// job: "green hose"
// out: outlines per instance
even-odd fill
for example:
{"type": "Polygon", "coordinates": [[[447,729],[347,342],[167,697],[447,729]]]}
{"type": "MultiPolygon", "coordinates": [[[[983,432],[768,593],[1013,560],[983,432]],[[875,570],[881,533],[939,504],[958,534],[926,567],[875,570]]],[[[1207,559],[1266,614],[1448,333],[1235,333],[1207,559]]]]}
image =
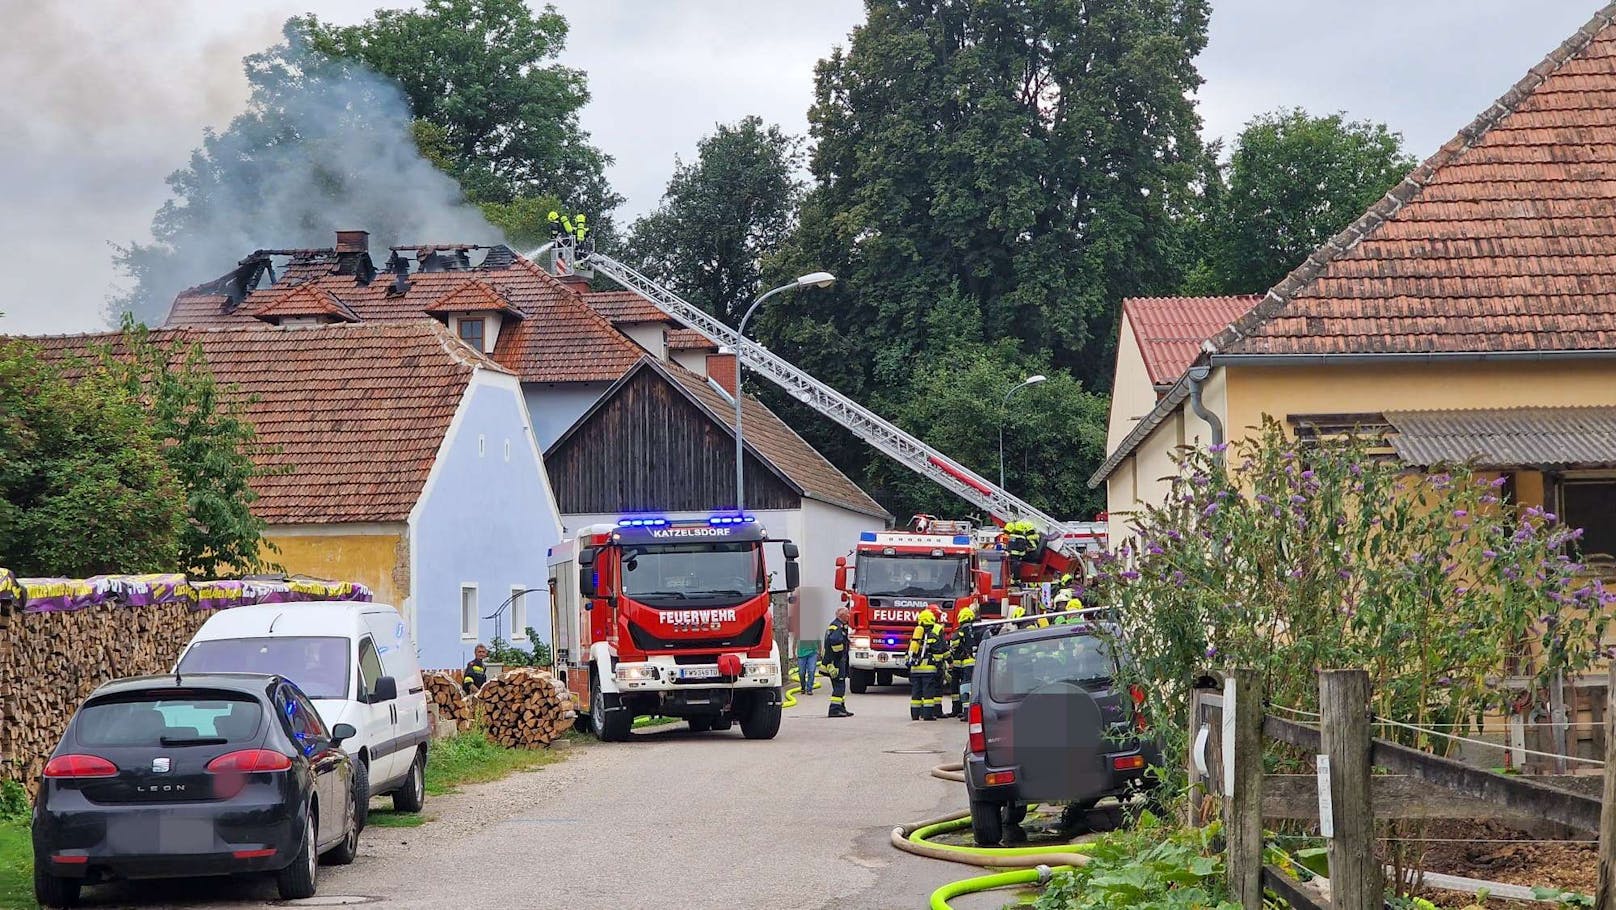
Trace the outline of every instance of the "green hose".
{"type": "Polygon", "coordinates": [[[1057,853],[1066,854],[1083,853],[1092,848],[1086,844],[1061,843],[1019,847],[980,847],[933,843],[928,839],[935,835],[970,827],[971,821],[968,814],[962,817],[931,823],[914,830],[907,838],[910,842],[966,855],[990,857],[1027,856],[1057,853]]]}
{"type": "Polygon", "coordinates": [[[1072,866],[1039,866],[1032,869],[1024,869],[997,873],[955,881],[936,889],[930,897],[929,910],[954,910],[948,901],[958,896],[1024,884],[1046,884],[1054,872],[1071,870],[1072,866]]]}

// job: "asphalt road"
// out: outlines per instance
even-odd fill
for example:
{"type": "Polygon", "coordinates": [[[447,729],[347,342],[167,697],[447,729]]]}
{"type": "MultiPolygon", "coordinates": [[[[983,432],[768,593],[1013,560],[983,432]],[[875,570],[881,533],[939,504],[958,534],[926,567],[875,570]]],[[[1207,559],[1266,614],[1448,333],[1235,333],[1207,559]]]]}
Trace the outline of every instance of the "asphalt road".
{"type": "Polygon", "coordinates": [[[565,908],[569,910],[753,910],[879,910],[924,907],[933,888],[973,873],[971,868],[902,854],[887,843],[892,826],[964,808],[963,787],[930,777],[930,768],[959,757],[965,726],[951,718],[929,724],[908,721],[907,693],[894,687],[848,698],[855,718],[829,720],[825,690],[788,710],[779,735],[773,741],[747,742],[738,731],[691,735],[682,724],[638,732],[630,743],[574,746],[564,762],[428,801],[429,824],[415,829],[367,829],[354,865],[322,868],[316,900],[278,904],[272,882],[223,880],[129,885],[86,890],[85,906],[221,908],[334,904],[341,895],[396,908],[565,908]]]}

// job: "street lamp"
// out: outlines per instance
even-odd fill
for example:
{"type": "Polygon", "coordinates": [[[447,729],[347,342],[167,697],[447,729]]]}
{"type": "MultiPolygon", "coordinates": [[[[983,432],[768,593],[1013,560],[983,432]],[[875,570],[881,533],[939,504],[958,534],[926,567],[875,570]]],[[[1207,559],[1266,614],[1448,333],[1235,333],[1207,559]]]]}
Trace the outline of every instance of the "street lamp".
{"type": "Polygon", "coordinates": [[[743,358],[741,348],[746,342],[744,334],[748,323],[753,313],[764,301],[777,294],[797,288],[828,287],[836,280],[832,273],[817,271],[802,276],[789,283],[771,290],[756,299],[744,313],[737,330],[734,400],[735,409],[736,509],[737,514],[744,513],[742,410],[742,372],[743,358]]]}
{"type": "Polygon", "coordinates": [[[1005,487],[1004,432],[1004,410],[1011,396],[1020,389],[1046,381],[1047,377],[1041,374],[1037,374],[1027,378],[1012,388],[1006,393],[1001,402],[1001,413],[999,423],[999,486],[1002,491],[1005,487]]]}

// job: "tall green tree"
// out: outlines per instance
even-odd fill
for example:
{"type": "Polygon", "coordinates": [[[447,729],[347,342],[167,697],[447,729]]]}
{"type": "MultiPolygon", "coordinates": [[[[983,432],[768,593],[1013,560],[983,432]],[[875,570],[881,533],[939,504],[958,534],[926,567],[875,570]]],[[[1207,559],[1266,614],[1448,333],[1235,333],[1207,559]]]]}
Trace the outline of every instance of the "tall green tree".
{"type": "Polygon", "coordinates": [[[103,573],[172,570],[186,519],[186,503],[142,404],[107,376],[93,372],[69,381],[24,341],[0,342],[0,564],[24,576],[85,576],[103,573]]]}
{"type": "Polygon", "coordinates": [[[797,173],[803,164],[801,141],[751,115],[732,125],[723,124],[699,142],[696,160],[688,164],[677,160],[660,206],[633,223],[628,243],[628,257],[694,304],[734,325],[760,288],[764,260],[777,254],[790,236],[803,187],[797,173]]]}
{"type": "Polygon", "coordinates": [[[332,56],[358,61],[400,85],[415,117],[434,126],[450,172],[475,202],[508,204],[523,197],[557,197],[573,210],[588,212],[598,234],[609,225],[609,215],[623,200],[609,188],[604,172],[611,159],[591,144],[579,121],[579,112],[589,99],[586,74],[554,62],[565,46],[569,24],[550,4],[537,11],[521,0],[428,0],[418,9],[379,9],[367,22],[351,26],[328,25],[311,16],[306,20],[315,48],[332,56]]]}
{"type": "Polygon", "coordinates": [[[257,497],[249,484],[262,473],[251,457],[261,448],[254,426],[247,420],[243,401],[228,397],[212,375],[199,346],[176,341],[159,344],[145,327],[127,319],[117,345],[97,348],[95,367],[142,407],[180,490],[187,518],[179,536],[177,564],[188,571],[211,576],[226,568],[242,573],[264,568],[261,551],[268,543],[261,538],[267,524],[250,510],[257,497]]]}
{"type": "MultiPolygon", "coordinates": [[[[1109,388],[1116,312],[1122,296],[1177,290],[1192,256],[1186,224],[1204,168],[1198,120],[1190,95],[1201,82],[1192,60],[1206,43],[1206,0],[1098,0],[1081,4],[1052,0],[867,0],[867,22],[818,66],[811,123],[813,179],[792,244],[775,262],[780,277],[819,267],[839,275],[837,286],[771,309],[762,331],[776,350],[843,390],[914,427],[927,440],[993,435],[991,426],[961,412],[922,414],[923,383],[982,356],[1003,357],[987,343],[1006,338],[1022,358],[1038,358],[1095,391],[1109,388]]],[[[871,452],[838,431],[809,426],[806,434],[855,477],[875,478],[871,452]]],[[[1076,445],[1054,472],[1085,476],[1096,460],[1076,445]]],[[[901,495],[885,503],[899,513],[910,507],[901,495]]],[[[1079,427],[1053,424],[1048,430],[1069,437],[1079,427]]]]}
{"type": "Polygon", "coordinates": [[[1341,114],[1315,117],[1298,108],[1264,114],[1250,121],[1236,139],[1229,162],[1224,166],[1216,198],[1209,198],[1203,277],[1192,291],[1259,294],[1274,285],[1328,239],[1356,219],[1412,169],[1416,161],[1404,151],[1401,136],[1382,123],[1346,120],[1341,114]]]}

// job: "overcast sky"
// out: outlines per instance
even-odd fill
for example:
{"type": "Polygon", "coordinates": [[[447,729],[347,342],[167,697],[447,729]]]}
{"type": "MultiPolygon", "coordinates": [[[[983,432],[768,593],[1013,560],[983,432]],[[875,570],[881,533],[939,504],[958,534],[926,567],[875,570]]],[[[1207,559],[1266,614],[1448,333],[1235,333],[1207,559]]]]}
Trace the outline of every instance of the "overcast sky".
{"type": "MultiPolygon", "coordinates": [[[[110,244],[145,238],[152,214],[169,195],[162,178],[183,164],[206,127],[223,127],[246,97],[239,58],[275,42],[283,19],[311,8],[324,19],[347,23],[363,20],[379,0],[77,0],[73,3],[0,0],[0,86],[0,323],[3,333],[73,332],[99,329],[104,298],[117,285],[110,244]]],[[[1350,4],[1291,0],[1214,0],[1210,44],[1198,62],[1206,83],[1198,95],[1207,137],[1232,137],[1251,116],[1285,106],[1386,121],[1418,157],[1429,155],[1590,17],[1599,4],[1577,0],[1359,0],[1350,4]]],[[[755,113],[794,132],[805,132],[814,65],[862,19],[862,0],[556,0],[572,29],[564,62],[587,71],[593,98],[582,117],[596,144],[616,159],[608,177],[629,202],[618,216],[625,221],[655,205],[677,155],[690,159],[698,139],[715,125],[755,113]]]]}

